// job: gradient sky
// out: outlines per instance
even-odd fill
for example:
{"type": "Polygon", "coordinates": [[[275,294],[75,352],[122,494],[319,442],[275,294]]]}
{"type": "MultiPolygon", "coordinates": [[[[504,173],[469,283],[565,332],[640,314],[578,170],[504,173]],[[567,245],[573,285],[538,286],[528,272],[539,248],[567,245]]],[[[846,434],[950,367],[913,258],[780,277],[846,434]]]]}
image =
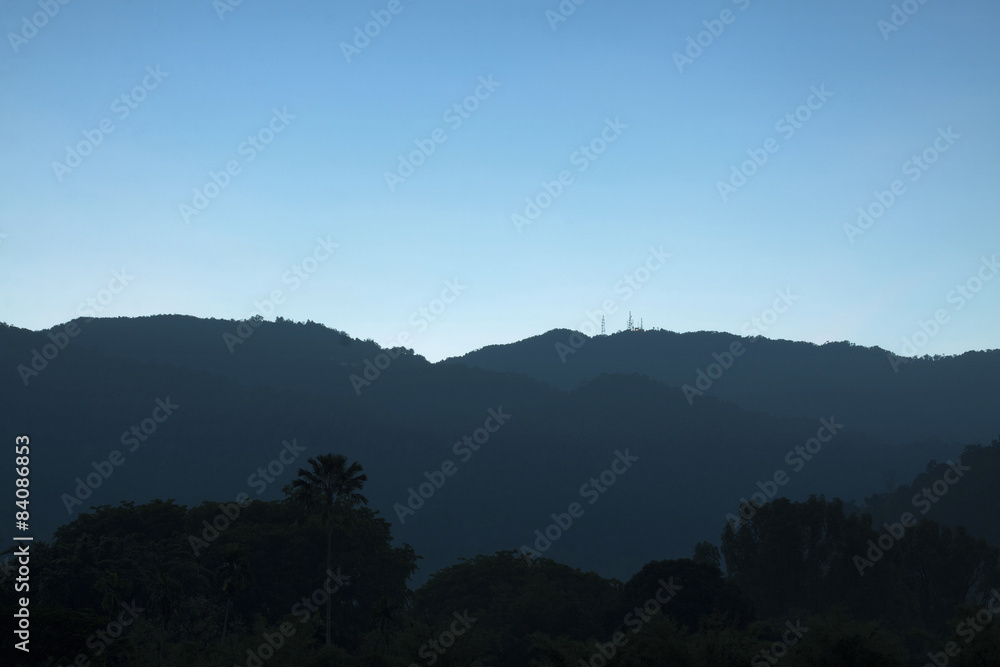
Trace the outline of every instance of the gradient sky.
{"type": "Polygon", "coordinates": [[[787,289],[796,300],[763,335],[821,343],[843,339],[905,353],[903,343],[940,310],[946,318],[932,337],[916,338],[921,356],[1000,347],[1000,276],[982,261],[999,255],[1000,5],[991,0],[904,2],[914,12],[896,31],[878,27],[894,13],[890,1],[587,2],[557,23],[558,1],[283,1],[90,2],[71,0],[36,30],[24,27],[45,3],[9,0],[0,12],[5,39],[0,48],[0,234],[0,321],[36,330],[77,318],[88,299],[105,299],[100,315],[129,316],[170,313],[223,318],[248,318],[275,289],[285,300],[266,315],[314,321],[391,346],[407,331],[411,348],[433,360],[563,327],[577,329],[609,301],[608,331],[623,329],[629,309],[648,329],[742,331],[787,289]],[[384,176],[439,127],[445,140],[393,191],[384,176]],[[240,170],[203,210],[186,220],[179,209],[232,160],[240,170]],[[512,218],[565,170],[573,180],[531,224],[516,228],[512,218]],[[903,189],[881,217],[851,240],[845,229],[898,179],[903,189]],[[742,186],[723,198],[717,185],[766,144],[775,149],[742,186]],[[400,11],[348,60],[341,45],[389,5],[400,11]],[[68,151],[104,122],[113,128],[69,173],[56,174],[68,151]],[[791,134],[775,125],[823,86],[830,93],[791,134]],[[251,161],[247,139],[272,123],[275,108],[294,116],[251,161]],[[481,78],[499,83],[460,123],[447,111],[476,92],[481,78]],[[577,153],[616,120],[626,126],[593,162],[577,153]],[[447,289],[448,280],[464,288],[431,323],[418,315],[447,289]],[[678,67],[674,54],[722,27],[693,60],[678,67]],[[311,265],[318,237],[339,245],[331,259],[311,265]],[[648,276],[641,267],[660,246],[671,258],[648,276]],[[927,150],[937,160],[922,170],[906,162],[927,150]],[[115,101],[140,86],[133,110],[115,101]],[[305,281],[288,272],[304,263],[314,270],[305,281]],[[115,271],[133,278],[120,290],[115,271]],[[625,275],[646,281],[627,288],[625,275]],[[167,73],[158,83],[146,69],[167,73]]]}

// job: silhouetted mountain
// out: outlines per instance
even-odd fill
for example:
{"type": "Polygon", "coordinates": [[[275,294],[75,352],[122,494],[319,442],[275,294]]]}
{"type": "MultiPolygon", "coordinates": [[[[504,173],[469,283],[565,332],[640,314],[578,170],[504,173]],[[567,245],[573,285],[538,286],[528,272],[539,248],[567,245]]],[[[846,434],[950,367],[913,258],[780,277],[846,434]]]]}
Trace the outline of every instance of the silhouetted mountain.
{"type": "MultiPolygon", "coordinates": [[[[193,506],[207,500],[227,503],[241,493],[260,499],[277,498],[306,458],[333,451],[364,464],[372,507],[392,524],[395,540],[412,544],[423,558],[420,577],[461,557],[526,546],[549,558],[623,578],[651,559],[687,555],[697,541],[717,539],[727,517],[755,493],[803,499],[814,493],[859,500],[884,489],[884,474],[908,480],[934,458],[943,460],[958,453],[959,447],[934,440],[904,447],[882,445],[832,408],[793,418],[753,412],[705,394],[690,402],[684,392],[641,375],[602,374],[568,392],[523,375],[493,372],[453,363],[432,364],[406,350],[388,351],[317,324],[224,321],[165,316],[76,321],[72,336],[65,325],[43,333],[0,326],[0,358],[10,371],[0,383],[4,433],[29,431],[38,457],[32,468],[36,535],[44,536],[90,506],[168,497],[193,506]],[[570,526],[547,531],[557,539],[542,538],[551,524],[563,521],[575,502],[580,507],[570,526]],[[24,374],[37,350],[46,361],[36,375],[24,374]],[[229,351],[224,334],[253,332],[229,351]],[[107,463],[116,450],[119,464],[107,463]]],[[[805,358],[831,356],[835,349],[774,343],[805,358]]],[[[733,365],[732,374],[762,348],[753,347],[733,365]]],[[[614,340],[622,347],[645,338],[637,335],[614,340]]],[[[524,344],[550,350],[551,334],[543,345],[536,338],[524,344]]],[[[961,422],[961,414],[944,414],[939,420],[961,422]]],[[[589,340],[578,355],[605,342],[589,340]]]]}
{"type": "MultiPolygon", "coordinates": [[[[988,442],[996,430],[996,406],[1000,404],[1000,350],[969,352],[958,356],[910,358],[897,357],[882,349],[837,342],[820,345],[715,332],[679,333],[664,331],[626,332],[592,337],[566,330],[553,330],[542,335],[506,345],[493,345],[446,361],[502,372],[520,373],[568,390],[603,373],[640,373],[672,387],[689,387],[733,402],[742,407],[779,416],[815,418],[830,413],[859,430],[883,441],[901,443],[934,437],[969,444],[988,442]],[[730,347],[737,342],[743,352],[731,357],[730,347]]],[[[702,396],[688,392],[695,401],[702,396]]]]}

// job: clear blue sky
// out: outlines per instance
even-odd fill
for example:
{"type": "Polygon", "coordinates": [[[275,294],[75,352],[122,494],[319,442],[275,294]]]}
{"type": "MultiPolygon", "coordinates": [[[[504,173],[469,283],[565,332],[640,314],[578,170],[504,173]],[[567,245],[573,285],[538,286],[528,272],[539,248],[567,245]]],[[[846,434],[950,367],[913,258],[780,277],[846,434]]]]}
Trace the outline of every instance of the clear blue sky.
{"type": "Polygon", "coordinates": [[[563,327],[576,329],[609,301],[608,329],[622,329],[629,310],[648,327],[739,332],[788,289],[795,301],[761,334],[811,342],[843,340],[905,352],[901,343],[942,310],[945,318],[933,336],[917,339],[919,355],[1000,347],[1000,274],[982,261],[1000,255],[999,4],[989,0],[915,2],[900,29],[888,31],[894,2],[803,3],[794,1],[636,2],[587,1],[557,23],[558,2],[383,0],[346,3],[246,0],[220,15],[221,2],[52,2],[48,18],[37,1],[9,0],[2,9],[0,137],[0,320],[37,330],[73,319],[90,297],[110,316],[176,313],[225,318],[246,318],[276,289],[284,299],[268,315],[319,322],[390,346],[406,331],[412,348],[433,360],[563,327]],[[232,161],[235,173],[196,216],[182,211],[232,161]],[[402,182],[386,183],[419,142],[435,148],[402,182]],[[345,56],[345,48],[374,16],[392,19],[345,56]],[[892,205],[857,234],[858,207],[879,211],[876,190],[892,205]],[[514,224],[529,198],[548,206],[528,224],[514,224]],[[313,264],[318,237],[339,245],[331,258],[313,264]],[[434,302],[457,279],[459,295],[441,312],[434,302]],[[656,272],[641,268],[659,247],[671,255],[656,272]],[[748,164],[746,182],[729,178],[753,154],[764,164],[748,164]],[[306,261],[308,280],[287,272],[306,261]],[[66,150],[84,143],[79,164],[66,150]],[[421,307],[439,311],[433,322],[418,313],[421,307]],[[542,181],[561,194],[548,202],[542,181]],[[127,286],[112,281],[124,269],[127,286]]]}

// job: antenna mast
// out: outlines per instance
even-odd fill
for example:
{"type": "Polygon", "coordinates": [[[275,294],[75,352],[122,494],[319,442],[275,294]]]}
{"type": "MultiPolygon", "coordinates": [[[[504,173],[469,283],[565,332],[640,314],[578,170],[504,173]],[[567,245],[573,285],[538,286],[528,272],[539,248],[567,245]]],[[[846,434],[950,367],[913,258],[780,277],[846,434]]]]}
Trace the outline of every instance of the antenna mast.
{"type": "Polygon", "coordinates": [[[606,335],[605,332],[605,316],[602,315],[601,328],[601,334],[602,336],[606,335]]]}

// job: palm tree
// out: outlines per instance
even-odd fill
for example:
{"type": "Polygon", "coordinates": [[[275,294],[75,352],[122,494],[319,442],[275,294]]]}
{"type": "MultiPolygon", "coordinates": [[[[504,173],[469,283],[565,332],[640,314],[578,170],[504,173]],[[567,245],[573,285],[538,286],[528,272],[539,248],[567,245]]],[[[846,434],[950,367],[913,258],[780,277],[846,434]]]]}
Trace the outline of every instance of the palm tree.
{"type": "Polygon", "coordinates": [[[158,653],[158,661],[162,666],[164,659],[164,641],[167,634],[169,624],[176,612],[182,596],[183,590],[181,583],[172,577],[168,571],[158,567],[152,579],[152,591],[150,599],[150,608],[160,617],[160,631],[158,653]]]}
{"type": "Polygon", "coordinates": [[[228,618],[232,604],[232,599],[235,593],[246,588],[253,579],[247,554],[242,549],[230,545],[225,554],[223,563],[216,569],[221,581],[222,590],[226,598],[226,604],[223,630],[221,640],[224,642],[228,627],[228,618]]]}
{"type": "MultiPolygon", "coordinates": [[[[121,604],[123,595],[131,591],[132,585],[128,579],[122,579],[119,574],[108,569],[105,569],[94,585],[95,590],[102,594],[101,608],[108,612],[109,626],[114,617],[114,613],[121,604]]],[[[110,643],[104,655],[104,664],[107,665],[111,650],[110,643]]]]}
{"type": "MultiPolygon", "coordinates": [[[[291,497],[304,508],[306,516],[318,516],[326,534],[326,572],[332,571],[332,534],[336,526],[350,520],[349,513],[341,513],[336,510],[356,508],[361,505],[367,505],[367,498],[359,493],[367,478],[360,463],[355,462],[347,466],[347,459],[342,455],[324,454],[307,460],[312,470],[299,468],[297,478],[291,482],[291,497]]],[[[331,645],[331,601],[327,602],[326,617],[326,646],[331,645]]]]}
{"type": "Polygon", "coordinates": [[[102,609],[108,612],[109,623],[113,619],[114,613],[120,605],[122,601],[122,593],[124,588],[131,588],[131,583],[127,580],[123,580],[119,577],[118,573],[105,569],[94,585],[95,590],[102,593],[102,600],[101,605],[102,609]]]}
{"type": "Polygon", "coordinates": [[[398,615],[403,611],[403,604],[397,600],[393,600],[383,595],[376,605],[374,610],[378,640],[377,647],[384,653],[388,653],[390,645],[390,639],[403,625],[398,615]]]}

